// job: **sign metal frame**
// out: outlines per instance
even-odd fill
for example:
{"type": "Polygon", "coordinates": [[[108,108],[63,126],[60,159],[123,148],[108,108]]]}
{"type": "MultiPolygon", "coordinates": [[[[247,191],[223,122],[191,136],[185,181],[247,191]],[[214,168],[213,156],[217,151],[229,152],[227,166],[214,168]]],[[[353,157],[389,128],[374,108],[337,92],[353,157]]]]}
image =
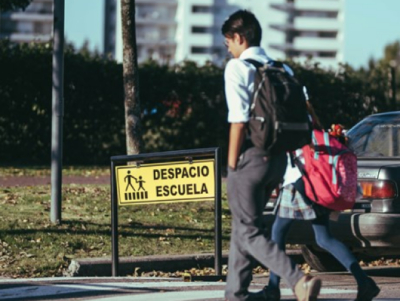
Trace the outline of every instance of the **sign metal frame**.
{"type": "Polygon", "coordinates": [[[111,235],[112,243],[112,276],[119,276],[119,262],[118,239],[118,195],[116,177],[116,167],[125,166],[130,162],[137,165],[144,164],[149,164],[164,163],[169,160],[179,161],[187,161],[191,162],[197,159],[214,159],[214,175],[215,183],[214,187],[215,191],[215,201],[214,220],[215,226],[215,255],[214,262],[216,275],[222,276],[222,221],[221,176],[221,152],[219,147],[208,148],[151,153],[133,155],[115,156],[111,157],[110,173],[111,193],[111,221],[112,231],[111,235]]]}

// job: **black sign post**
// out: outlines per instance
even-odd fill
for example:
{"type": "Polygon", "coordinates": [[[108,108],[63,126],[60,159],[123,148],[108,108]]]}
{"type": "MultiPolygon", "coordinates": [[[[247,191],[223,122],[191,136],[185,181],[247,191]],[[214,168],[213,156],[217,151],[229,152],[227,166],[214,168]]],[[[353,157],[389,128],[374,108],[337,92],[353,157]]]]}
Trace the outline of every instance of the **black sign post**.
{"type": "Polygon", "coordinates": [[[111,213],[112,235],[112,276],[119,276],[118,232],[118,199],[116,175],[116,167],[123,166],[133,163],[133,164],[162,163],[171,160],[183,160],[191,162],[197,159],[214,159],[215,203],[214,217],[215,225],[215,269],[216,275],[221,276],[222,274],[222,216],[221,193],[221,167],[220,150],[217,146],[216,148],[210,148],[187,150],[174,151],[142,154],[135,155],[115,156],[111,157],[111,180],[111,213]]]}

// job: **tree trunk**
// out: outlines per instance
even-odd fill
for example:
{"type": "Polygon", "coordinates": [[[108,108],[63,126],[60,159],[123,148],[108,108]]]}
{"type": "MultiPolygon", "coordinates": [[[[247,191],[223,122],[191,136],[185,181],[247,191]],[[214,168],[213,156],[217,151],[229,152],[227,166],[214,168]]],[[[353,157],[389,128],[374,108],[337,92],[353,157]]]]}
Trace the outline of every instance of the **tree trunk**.
{"type": "Polygon", "coordinates": [[[124,91],[125,121],[127,152],[128,155],[141,153],[142,148],[142,136],[140,115],[141,115],[139,94],[138,75],[137,52],[136,42],[135,23],[135,0],[121,0],[122,39],[123,43],[123,69],[124,91]]]}

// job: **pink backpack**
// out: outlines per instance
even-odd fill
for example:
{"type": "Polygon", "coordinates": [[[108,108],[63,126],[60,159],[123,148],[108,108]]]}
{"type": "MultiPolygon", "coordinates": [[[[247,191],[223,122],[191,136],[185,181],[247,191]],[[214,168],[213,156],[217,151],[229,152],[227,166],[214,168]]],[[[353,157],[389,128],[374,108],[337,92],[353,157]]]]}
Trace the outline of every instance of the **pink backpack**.
{"type": "Polygon", "coordinates": [[[305,163],[302,170],[305,187],[305,192],[308,198],[318,204],[333,210],[344,210],[353,208],[357,194],[357,157],[352,151],[327,132],[313,129],[312,138],[314,150],[308,145],[302,147],[305,163]]]}

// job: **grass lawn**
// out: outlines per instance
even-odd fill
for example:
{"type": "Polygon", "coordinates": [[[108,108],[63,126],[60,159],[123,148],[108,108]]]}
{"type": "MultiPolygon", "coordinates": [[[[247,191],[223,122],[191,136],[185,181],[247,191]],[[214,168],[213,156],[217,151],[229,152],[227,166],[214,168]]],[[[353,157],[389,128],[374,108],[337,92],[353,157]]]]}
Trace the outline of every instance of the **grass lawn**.
{"type": "MultiPolygon", "coordinates": [[[[110,189],[109,185],[63,185],[62,222],[59,226],[50,222],[50,185],[45,186],[11,187],[0,187],[0,202],[2,210],[0,212],[0,277],[42,277],[61,276],[73,258],[104,257],[111,258],[111,212],[110,189]]],[[[214,202],[195,202],[189,203],[142,205],[119,207],[119,256],[135,256],[169,254],[187,254],[205,252],[214,253],[214,202]]],[[[230,216],[226,199],[226,189],[224,184],[223,191],[223,249],[228,250],[230,227],[230,216]]],[[[49,175],[49,169],[20,170],[19,169],[1,169],[0,176],[11,175],[49,175]]],[[[81,168],[75,175],[91,173],[97,174],[110,171],[106,168],[99,168],[92,171],[81,168]]],[[[71,174],[75,174],[75,169],[71,169],[71,174]]]]}

